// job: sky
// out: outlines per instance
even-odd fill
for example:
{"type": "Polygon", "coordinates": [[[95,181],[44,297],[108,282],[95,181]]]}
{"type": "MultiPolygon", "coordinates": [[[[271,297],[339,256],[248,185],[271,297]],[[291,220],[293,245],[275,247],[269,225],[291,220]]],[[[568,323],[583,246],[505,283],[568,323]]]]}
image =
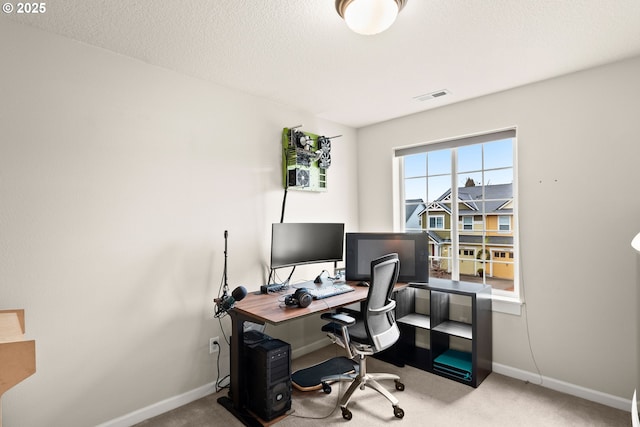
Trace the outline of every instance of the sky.
{"type": "MultiPolygon", "coordinates": [[[[459,187],[463,187],[468,178],[472,178],[477,185],[491,185],[513,183],[513,169],[514,159],[512,138],[502,140],[472,145],[457,148],[457,183],[459,187]],[[485,171],[483,179],[483,163],[485,171]]],[[[451,188],[452,161],[451,163],[453,148],[411,155],[404,157],[405,185],[405,199],[419,199],[433,201],[451,188]],[[428,183],[429,191],[427,195],[427,187],[424,183],[428,183]]]]}

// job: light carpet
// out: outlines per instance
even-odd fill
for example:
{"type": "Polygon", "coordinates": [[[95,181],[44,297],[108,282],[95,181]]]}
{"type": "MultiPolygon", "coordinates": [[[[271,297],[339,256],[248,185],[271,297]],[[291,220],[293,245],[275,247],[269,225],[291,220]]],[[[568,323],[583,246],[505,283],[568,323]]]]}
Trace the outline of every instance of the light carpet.
{"type": "MultiPolygon", "coordinates": [[[[475,426],[543,426],[547,427],[564,426],[631,426],[630,413],[498,374],[492,372],[477,389],[408,366],[401,368],[372,358],[368,358],[368,372],[389,372],[399,374],[405,386],[405,391],[396,391],[392,381],[385,381],[384,385],[400,400],[400,407],[406,412],[403,419],[395,418],[391,404],[385,398],[369,388],[356,391],[349,405],[353,418],[349,422],[343,419],[338,403],[339,397],[347,388],[347,382],[334,383],[330,395],[321,391],[303,392],[294,389],[290,414],[275,424],[279,427],[376,426],[475,426]]],[[[244,425],[216,402],[217,398],[227,394],[225,390],[138,424],[137,427],[182,427],[239,426],[244,425]]],[[[343,354],[335,351],[336,346],[329,346],[293,361],[293,370],[309,366],[331,357],[343,354]]]]}

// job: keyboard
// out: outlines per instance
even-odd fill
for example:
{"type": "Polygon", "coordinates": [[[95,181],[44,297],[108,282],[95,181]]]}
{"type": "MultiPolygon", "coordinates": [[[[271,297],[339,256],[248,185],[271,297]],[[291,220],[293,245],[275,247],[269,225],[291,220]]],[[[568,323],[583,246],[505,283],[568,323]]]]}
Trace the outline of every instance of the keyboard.
{"type": "Polygon", "coordinates": [[[344,284],[335,284],[333,285],[323,286],[319,288],[307,288],[308,293],[312,295],[314,299],[322,299],[349,292],[354,291],[354,288],[348,285],[344,284]]]}

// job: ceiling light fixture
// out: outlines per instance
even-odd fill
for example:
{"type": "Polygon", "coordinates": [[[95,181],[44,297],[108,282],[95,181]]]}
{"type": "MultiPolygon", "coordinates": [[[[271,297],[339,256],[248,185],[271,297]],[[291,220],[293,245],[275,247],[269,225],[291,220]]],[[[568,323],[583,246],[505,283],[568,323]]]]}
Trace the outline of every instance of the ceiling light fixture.
{"type": "Polygon", "coordinates": [[[399,12],[407,2],[407,0],[336,0],[335,5],[338,14],[343,18],[350,29],[358,34],[371,35],[379,33],[389,28],[395,20],[399,12]]]}
{"type": "Polygon", "coordinates": [[[631,244],[634,249],[639,252],[640,252],[640,233],[638,233],[632,240],[631,244]]]}

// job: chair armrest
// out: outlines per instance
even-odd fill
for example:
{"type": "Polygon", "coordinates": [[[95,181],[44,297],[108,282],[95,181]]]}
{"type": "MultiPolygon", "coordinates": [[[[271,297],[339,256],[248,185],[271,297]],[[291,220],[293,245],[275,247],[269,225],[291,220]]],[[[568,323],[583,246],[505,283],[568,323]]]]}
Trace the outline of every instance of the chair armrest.
{"type": "Polygon", "coordinates": [[[392,300],[390,303],[378,309],[369,309],[369,313],[370,312],[374,314],[382,314],[388,312],[392,310],[396,307],[396,302],[392,300]]]}
{"type": "Polygon", "coordinates": [[[321,318],[325,320],[329,320],[337,323],[343,326],[351,326],[355,324],[356,320],[352,317],[345,314],[339,313],[322,313],[321,318]]]}

